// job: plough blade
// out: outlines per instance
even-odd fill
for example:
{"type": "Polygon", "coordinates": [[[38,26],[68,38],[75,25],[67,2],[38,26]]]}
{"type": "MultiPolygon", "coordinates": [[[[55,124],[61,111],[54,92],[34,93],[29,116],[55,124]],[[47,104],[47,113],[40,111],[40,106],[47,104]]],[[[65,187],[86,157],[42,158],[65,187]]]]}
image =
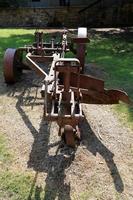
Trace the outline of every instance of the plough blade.
{"type": "MultiPolygon", "coordinates": [[[[80,75],[79,82],[80,80],[79,85],[82,97],[81,100],[82,103],[93,104],[118,104],[120,100],[121,101],[125,103],[130,104],[131,102],[129,99],[128,95],[124,91],[112,89],[110,90],[105,89],[104,86],[104,81],[88,75],[80,75]]],[[[77,81],[78,79],[78,75],[73,73],[71,77],[71,86],[72,88],[76,88],[77,81]]]]}

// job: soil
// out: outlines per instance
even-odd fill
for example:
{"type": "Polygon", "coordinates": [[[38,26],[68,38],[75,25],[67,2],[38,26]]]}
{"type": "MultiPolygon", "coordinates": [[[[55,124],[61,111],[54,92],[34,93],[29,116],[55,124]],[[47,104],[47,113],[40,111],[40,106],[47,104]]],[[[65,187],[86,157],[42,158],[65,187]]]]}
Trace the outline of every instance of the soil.
{"type": "MultiPolygon", "coordinates": [[[[25,72],[22,77],[21,81],[11,86],[7,86],[4,82],[3,78],[0,79],[0,131],[6,135],[10,151],[13,156],[13,161],[10,169],[14,171],[26,172],[29,171],[35,176],[34,183],[31,183],[31,191],[30,195],[32,195],[32,186],[35,186],[39,191],[45,190],[45,195],[44,200],[55,200],[53,199],[66,200],[74,199],[78,200],[82,199],[91,200],[133,200],[133,132],[119,121],[113,112],[111,106],[91,105],[83,105],[83,110],[85,115],[85,119],[80,126],[80,128],[82,135],[82,140],[79,146],[74,150],[65,146],[65,144],[61,149],[60,147],[62,143],[58,134],[58,127],[55,122],[49,123],[43,120],[43,100],[40,95],[41,85],[41,80],[32,72],[27,73],[25,72]],[[70,156],[63,156],[67,154],[70,156]]],[[[100,71],[99,67],[92,65],[87,65],[86,67],[88,72],[99,77],[104,77],[104,72],[100,71]]]]}

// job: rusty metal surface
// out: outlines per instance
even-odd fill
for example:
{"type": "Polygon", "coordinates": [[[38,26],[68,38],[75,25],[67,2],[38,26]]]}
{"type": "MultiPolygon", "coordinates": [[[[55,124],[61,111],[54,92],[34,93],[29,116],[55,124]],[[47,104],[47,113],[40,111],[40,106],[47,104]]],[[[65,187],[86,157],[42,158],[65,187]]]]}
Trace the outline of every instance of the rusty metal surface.
{"type": "Polygon", "coordinates": [[[74,43],[84,44],[88,43],[90,40],[86,37],[87,38],[82,38],[77,37],[73,38],[73,40],[74,43]]]}
{"type": "Polygon", "coordinates": [[[29,58],[33,60],[35,62],[43,63],[52,62],[53,60],[53,56],[47,56],[43,57],[45,56],[35,55],[29,55],[29,58]]]}
{"type": "Polygon", "coordinates": [[[71,147],[75,147],[75,137],[73,127],[69,125],[65,125],[64,130],[64,135],[66,144],[71,147]]]}
{"type": "Polygon", "coordinates": [[[4,56],[4,68],[3,68],[5,80],[6,83],[15,82],[14,67],[14,57],[16,50],[17,49],[7,49],[4,56]]]}
{"type": "MultiPolygon", "coordinates": [[[[80,74],[80,88],[86,89],[90,89],[96,91],[102,92],[104,87],[104,81],[100,79],[98,79],[92,76],[86,75],[84,75],[80,74]]],[[[78,79],[78,75],[73,73],[71,76],[71,80],[70,84],[72,87],[76,87],[77,79],[78,79]]]]}
{"type": "Polygon", "coordinates": [[[85,57],[86,45],[87,44],[77,44],[77,57],[80,61],[81,67],[81,73],[84,73],[85,57]]]}
{"type": "Polygon", "coordinates": [[[77,54],[76,52],[77,55],[75,56],[79,59],[81,67],[81,73],[84,73],[85,57],[86,49],[86,43],[90,42],[89,41],[88,38],[73,38],[74,43],[76,43],[77,47],[76,46],[77,51],[76,49],[77,54]]]}
{"type": "Polygon", "coordinates": [[[22,69],[21,71],[20,64],[21,66],[22,57],[21,52],[20,52],[15,49],[12,49],[10,48],[6,50],[4,57],[4,65],[3,70],[4,74],[5,82],[9,84],[9,83],[13,83],[16,82],[19,77],[19,74],[20,76],[22,69]]]}
{"type": "Polygon", "coordinates": [[[29,69],[30,68],[35,71],[38,75],[44,77],[44,79],[47,75],[44,70],[40,69],[42,68],[40,67],[32,60],[30,56],[31,56],[31,53],[28,53],[26,56],[26,60],[29,65],[29,69]]]}
{"type": "Polygon", "coordinates": [[[119,101],[121,101],[127,104],[132,104],[132,103],[128,96],[126,92],[120,90],[116,90],[114,89],[112,90],[105,90],[105,92],[110,98],[111,99],[119,103],[119,101]]]}
{"type": "Polygon", "coordinates": [[[73,38],[73,42],[76,43],[77,47],[77,51],[76,49],[77,54],[78,55],[76,55],[80,62],[81,66],[81,73],[84,73],[85,61],[86,48],[86,44],[89,43],[89,39],[87,38],[87,34],[85,38],[83,38],[77,37],[73,38]]]}

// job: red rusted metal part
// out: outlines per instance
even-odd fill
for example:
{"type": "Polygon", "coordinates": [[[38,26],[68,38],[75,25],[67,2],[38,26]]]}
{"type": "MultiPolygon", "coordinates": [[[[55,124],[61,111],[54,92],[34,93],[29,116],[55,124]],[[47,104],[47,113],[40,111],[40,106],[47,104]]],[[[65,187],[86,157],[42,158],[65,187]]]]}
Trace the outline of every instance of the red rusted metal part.
{"type": "Polygon", "coordinates": [[[69,125],[65,125],[64,129],[64,133],[65,141],[67,145],[74,148],[75,146],[75,138],[74,131],[73,127],[69,125]]]}
{"type": "Polygon", "coordinates": [[[81,66],[81,73],[84,73],[85,59],[86,49],[86,45],[89,41],[89,39],[87,38],[80,38],[76,37],[78,38],[73,38],[73,42],[77,44],[77,58],[79,59],[81,66]]]}
{"type": "Polygon", "coordinates": [[[77,53],[77,58],[79,59],[81,66],[81,73],[84,73],[85,57],[86,49],[86,43],[90,41],[89,40],[88,38],[73,38],[73,42],[77,44],[77,51],[76,49],[77,53]]]}
{"type": "Polygon", "coordinates": [[[43,63],[52,62],[53,60],[53,56],[47,56],[43,57],[45,56],[35,55],[30,55],[29,58],[33,60],[35,62],[43,63]]]}
{"type": "Polygon", "coordinates": [[[128,94],[124,94],[126,93],[122,91],[113,91],[113,96],[112,94],[112,90],[103,90],[103,92],[99,92],[91,90],[87,90],[89,91],[82,91],[82,97],[81,101],[82,103],[91,104],[118,104],[120,100],[121,101],[125,103],[126,102],[127,104],[127,102],[129,103],[130,101],[127,95],[128,94]]]}
{"type": "MultiPolygon", "coordinates": [[[[98,79],[92,76],[87,75],[83,75],[81,73],[79,78],[80,80],[80,86],[78,87],[85,89],[90,89],[96,91],[103,91],[104,85],[104,81],[100,79],[98,79]]],[[[75,73],[74,72],[71,76],[70,84],[72,87],[76,87],[77,86],[76,83],[77,85],[78,75],[75,73]]]]}
{"type": "Polygon", "coordinates": [[[14,69],[14,58],[16,50],[17,49],[7,49],[5,53],[4,60],[4,69],[3,67],[5,82],[8,83],[14,83],[16,80],[14,69]]]}
{"type": "Polygon", "coordinates": [[[4,57],[4,69],[3,67],[5,82],[9,84],[16,82],[16,81],[19,77],[19,75],[20,75],[22,71],[21,66],[22,56],[21,52],[16,50],[17,49],[10,49],[10,48],[6,50],[4,57]]]}
{"type": "Polygon", "coordinates": [[[111,100],[117,103],[119,103],[119,101],[121,101],[128,104],[132,104],[132,103],[128,96],[126,92],[119,90],[105,90],[105,93],[111,98],[109,99],[113,99],[111,100]]]}
{"type": "Polygon", "coordinates": [[[40,49],[43,48],[43,32],[37,32],[36,30],[35,35],[35,40],[37,49],[36,52],[38,54],[40,49]]]}
{"type": "MultiPolygon", "coordinates": [[[[130,102],[128,95],[124,92],[119,90],[108,90],[104,88],[104,81],[91,76],[85,75],[80,75],[80,83],[79,85],[82,96],[81,102],[83,103],[92,104],[118,104],[120,100],[121,101],[122,101],[129,104],[130,102]]],[[[74,73],[73,73],[71,77],[71,81],[70,86],[71,84],[71,88],[75,93],[76,91],[76,84],[78,80],[78,75],[74,73]]]]}
{"type": "Polygon", "coordinates": [[[73,42],[79,44],[85,44],[89,42],[90,40],[86,37],[87,38],[83,38],[75,37],[74,39],[73,37],[73,42]]]}
{"type": "Polygon", "coordinates": [[[29,66],[29,68],[36,72],[39,76],[41,76],[45,78],[47,75],[44,70],[40,67],[39,67],[37,63],[32,60],[31,53],[28,53],[26,56],[26,61],[28,62],[29,66]]]}
{"type": "Polygon", "coordinates": [[[77,57],[80,61],[81,65],[81,73],[84,73],[85,57],[86,45],[87,44],[77,44],[77,57]]]}

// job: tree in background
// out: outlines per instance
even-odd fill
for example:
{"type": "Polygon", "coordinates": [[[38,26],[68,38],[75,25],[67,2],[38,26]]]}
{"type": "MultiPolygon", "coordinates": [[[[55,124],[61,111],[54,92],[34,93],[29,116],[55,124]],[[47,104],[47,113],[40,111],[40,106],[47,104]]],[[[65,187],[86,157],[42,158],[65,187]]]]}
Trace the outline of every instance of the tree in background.
{"type": "Polygon", "coordinates": [[[19,7],[20,6],[22,2],[25,2],[22,0],[0,0],[0,7],[2,8],[6,8],[11,7],[9,8],[14,7],[19,7]]]}

